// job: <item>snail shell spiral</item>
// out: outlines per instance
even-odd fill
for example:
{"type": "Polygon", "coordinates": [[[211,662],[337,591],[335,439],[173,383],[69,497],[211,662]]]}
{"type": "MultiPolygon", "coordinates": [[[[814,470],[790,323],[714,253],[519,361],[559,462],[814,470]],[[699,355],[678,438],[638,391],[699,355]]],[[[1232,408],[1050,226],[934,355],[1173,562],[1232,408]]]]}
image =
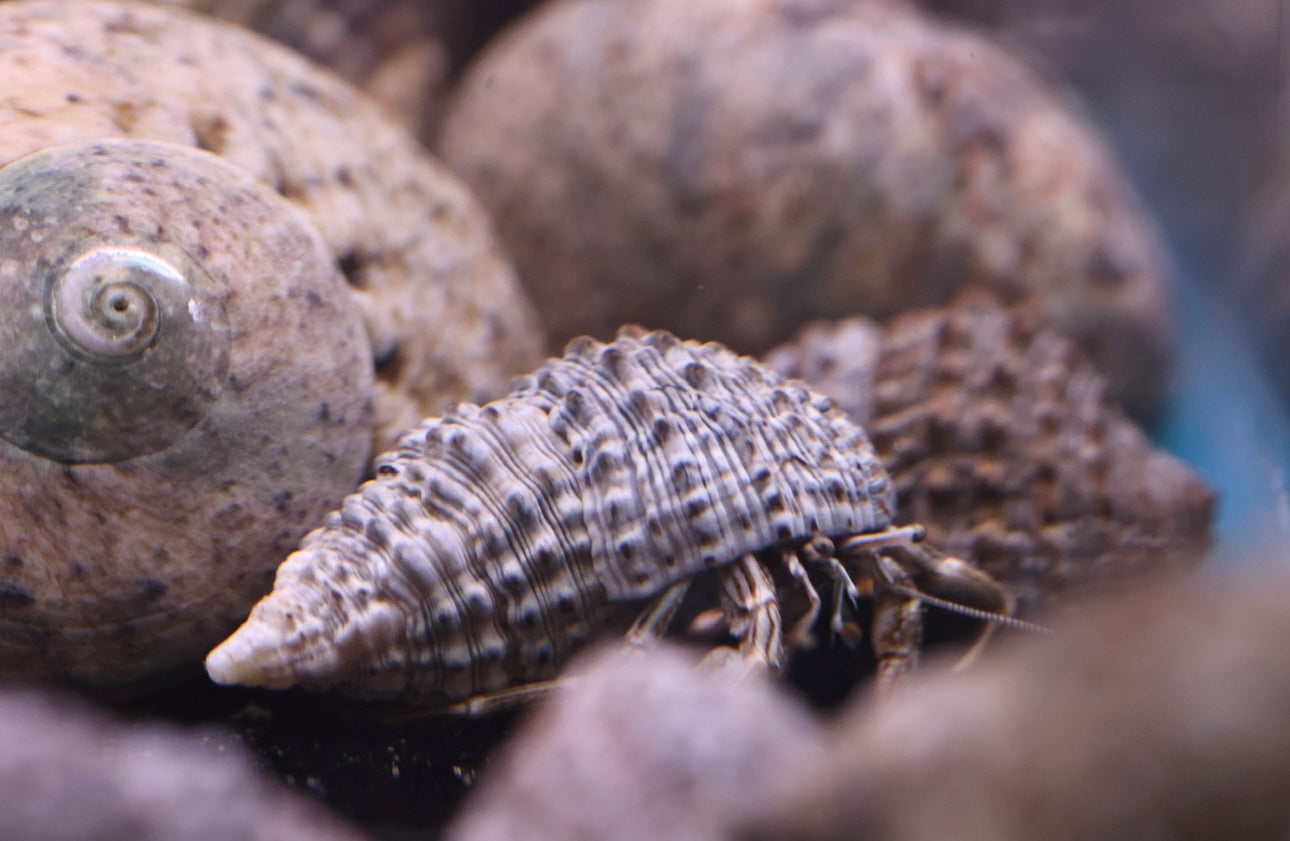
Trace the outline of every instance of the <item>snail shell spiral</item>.
{"type": "Polygon", "coordinates": [[[68,237],[82,216],[114,218],[118,227],[129,220],[111,207],[121,192],[94,192],[97,175],[90,169],[57,165],[54,155],[34,155],[7,168],[0,187],[0,245],[6,258],[3,274],[15,305],[0,313],[0,338],[10,351],[0,362],[0,436],[34,454],[66,463],[116,462],[165,449],[195,427],[222,392],[228,367],[230,336],[220,288],[208,273],[181,249],[157,236],[87,231],[85,237],[68,237]]]}
{"type": "Polygon", "coordinates": [[[245,172],[204,151],[162,143],[111,140],[54,147],[0,168],[0,289],[9,303],[0,320],[0,675],[57,678],[108,692],[133,690],[156,676],[194,662],[212,639],[238,620],[265,585],[285,550],[356,482],[366,464],[372,434],[370,345],[350,292],[326,245],[301,213],[245,172]]]}

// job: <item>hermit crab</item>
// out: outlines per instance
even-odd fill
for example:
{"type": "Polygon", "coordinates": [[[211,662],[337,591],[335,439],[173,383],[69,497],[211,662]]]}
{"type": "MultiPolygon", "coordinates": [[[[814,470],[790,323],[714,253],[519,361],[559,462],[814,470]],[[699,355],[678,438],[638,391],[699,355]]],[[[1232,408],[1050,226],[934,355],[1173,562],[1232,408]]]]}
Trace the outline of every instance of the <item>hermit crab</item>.
{"type": "Polygon", "coordinates": [[[404,435],[397,449],[378,458],[375,478],[345,500],[279,569],[273,592],[256,606],[245,624],[206,658],[214,681],[280,688],[301,683],[452,711],[484,711],[545,689],[570,653],[595,633],[615,606],[642,605],[628,638],[643,642],[664,633],[696,575],[712,572],[738,652],[725,648],[723,658],[778,667],[787,645],[802,645],[824,607],[817,582],[832,596],[827,619],[839,631],[845,600],[856,597],[856,580],[874,582],[872,637],[880,686],[898,682],[919,654],[921,607],[940,589],[953,590],[971,614],[999,619],[1010,610],[1010,597],[986,573],[922,547],[920,526],[894,527],[894,488],[864,433],[830,399],[716,343],[684,342],[667,332],[625,328],[611,344],[582,338],[487,406],[464,404],[404,435]],[[807,608],[786,631],[777,593],[787,587],[805,596],[807,608]]]}

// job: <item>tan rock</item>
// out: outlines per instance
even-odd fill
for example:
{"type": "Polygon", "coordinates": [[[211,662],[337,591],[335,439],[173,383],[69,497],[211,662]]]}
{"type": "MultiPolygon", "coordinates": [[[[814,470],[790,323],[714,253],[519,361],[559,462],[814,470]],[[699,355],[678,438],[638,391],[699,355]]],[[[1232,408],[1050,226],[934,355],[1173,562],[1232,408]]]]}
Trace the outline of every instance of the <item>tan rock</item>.
{"type": "Polygon", "coordinates": [[[1284,783],[1290,773],[1290,662],[1283,653],[1290,622],[1285,606],[1289,581],[1277,575],[1237,582],[1196,581],[1182,588],[1158,582],[1061,626],[1058,639],[1035,639],[969,673],[942,672],[907,694],[858,704],[825,736],[831,757],[790,782],[783,798],[769,798],[746,832],[727,835],[748,841],[850,839],[881,841],[955,838],[964,841],[1050,839],[1282,839],[1290,818],[1284,783]]]}
{"type": "Polygon", "coordinates": [[[516,735],[444,837],[452,841],[500,841],[522,837],[536,841],[667,839],[686,841],[721,837],[722,832],[758,810],[772,792],[778,792],[822,755],[818,729],[805,710],[758,675],[734,683],[728,676],[697,668],[691,655],[668,648],[647,652],[627,648],[599,650],[573,665],[578,676],[516,735]]]}
{"type": "Polygon", "coordinates": [[[743,352],[762,352],[810,319],[863,313],[877,316],[943,302],[964,285],[983,284],[1011,300],[1032,296],[1048,316],[1081,342],[1112,381],[1112,394],[1139,416],[1158,403],[1170,361],[1169,269],[1154,228],[1100,140],[1034,75],[989,41],[888,1],[732,0],[612,2],[560,2],[532,16],[489,49],[468,74],[445,121],[441,145],[445,158],[481,193],[557,341],[582,331],[604,336],[625,319],[722,341],[743,352]]]}
{"type": "Polygon", "coordinates": [[[0,836],[10,841],[232,841],[360,841],[365,836],[325,813],[323,809],[263,777],[231,736],[215,730],[182,730],[169,726],[119,722],[62,698],[8,689],[0,694],[0,836]]]}

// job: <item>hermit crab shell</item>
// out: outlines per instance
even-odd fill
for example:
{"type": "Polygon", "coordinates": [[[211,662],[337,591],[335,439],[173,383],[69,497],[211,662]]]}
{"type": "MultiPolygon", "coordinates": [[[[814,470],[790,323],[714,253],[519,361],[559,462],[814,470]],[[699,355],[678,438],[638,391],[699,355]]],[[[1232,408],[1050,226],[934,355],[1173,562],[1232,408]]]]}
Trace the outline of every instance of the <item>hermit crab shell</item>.
{"type": "Polygon", "coordinates": [[[681,341],[669,333],[625,329],[612,344],[579,339],[516,386],[509,396],[482,407],[468,404],[426,422],[377,460],[377,476],[345,501],[280,567],[272,593],[256,606],[246,623],[207,657],[207,670],[217,682],[270,686],[332,686],[362,695],[410,698],[430,706],[552,677],[569,653],[598,629],[610,605],[646,599],[699,572],[736,561],[744,554],[820,535],[838,536],[884,528],[895,514],[891,484],[862,430],[823,396],[719,345],[681,341]]]}
{"type": "Polygon", "coordinates": [[[372,432],[370,346],[348,288],[328,248],[302,214],[247,173],[204,151],[168,144],[115,140],[55,147],[0,167],[0,372],[0,676],[68,681],[107,692],[126,692],[194,660],[235,623],[267,583],[277,560],[362,476],[372,432]]]}

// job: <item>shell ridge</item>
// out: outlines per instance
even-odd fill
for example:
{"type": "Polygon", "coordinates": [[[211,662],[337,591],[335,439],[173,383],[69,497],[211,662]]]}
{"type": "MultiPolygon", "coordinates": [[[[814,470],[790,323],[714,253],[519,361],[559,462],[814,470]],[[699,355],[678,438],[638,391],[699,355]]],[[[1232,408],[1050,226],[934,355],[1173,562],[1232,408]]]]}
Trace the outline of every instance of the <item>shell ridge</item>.
{"type": "MultiPolygon", "coordinates": [[[[654,349],[632,338],[620,338],[616,345],[623,351],[619,375],[609,377],[598,367],[589,366],[586,370],[586,388],[596,395],[597,403],[606,417],[621,420],[613,425],[620,434],[628,453],[627,465],[633,476],[631,487],[641,512],[632,531],[639,531],[646,512],[667,510],[672,507],[671,495],[664,490],[665,462],[648,440],[652,428],[644,415],[633,410],[630,405],[631,382],[639,380],[649,381],[648,371],[642,368],[645,355],[657,353],[654,349]]],[[[604,558],[596,565],[614,571],[635,568],[643,572],[650,572],[644,565],[650,560],[643,557],[631,562],[621,558],[617,545],[621,537],[620,530],[606,525],[602,538],[603,550],[592,554],[592,558],[604,558]]],[[[644,537],[655,562],[661,561],[675,546],[659,543],[654,535],[646,533],[644,537]]],[[[619,594],[637,597],[645,585],[631,581],[620,575],[623,586],[619,590],[619,594]]],[[[668,570],[661,575],[662,583],[670,584],[680,579],[682,570],[668,570]]],[[[648,585],[659,585],[656,572],[649,577],[648,585]]],[[[586,483],[594,495],[599,493],[594,483],[586,483]]],[[[592,504],[590,510],[600,510],[600,505],[592,504]]]]}
{"type": "MultiPolygon", "coordinates": [[[[699,458],[706,467],[699,473],[718,477],[716,500],[712,499],[712,482],[707,482],[707,513],[717,507],[712,503],[723,504],[722,496],[733,496],[723,480],[730,473],[721,469],[718,456],[714,450],[712,429],[705,421],[698,405],[702,397],[665,354],[657,353],[649,361],[657,363],[649,372],[655,380],[663,380],[660,387],[677,423],[684,426],[686,434],[672,437],[664,446],[665,462],[670,473],[679,455],[682,459],[687,455],[699,458]]],[[[679,533],[680,542],[689,550],[684,571],[689,574],[703,569],[702,559],[705,553],[703,533],[684,509],[686,502],[673,491],[666,495],[679,533]]],[[[721,517],[704,516],[705,521],[714,521],[718,531],[711,542],[729,545],[730,540],[721,517]]],[[[669,475],[660,477],[660,485],[670,489],[669,475]]],[[[674,351],[693,346],[687,342],[671,346],[674,351]]]]}
{"type": "MultiPolygon", "coordinates": [[[[546,493],[530,469],[518,455],[527,447],[537,448],[537,442],[550,439],[546,414],[526,400],[507,400],[507,421],[523,428],[517,430],[509,429],[495,420],[481,422],[478,426],[480,434],[487,437],[509,477],[529,495],[542,516],[534,517],[531,524],[510,523],[507,515],[506,541],[527,585],[526,592],[536,602],[545,640],[556,641],[561,637],[552,623],[557,616],[549,596],[552,584],[539,576],[536,560],[544,531],[559,549],[556,553],[564,559],[562,565],[574,573],[579,565],[571,552],[576,539],[566,528],[551,497],[546,493]],[[526,408],[538,413],[540,419],[525,418],[526,408]]],[[[506,620],[509,641],[518,649],[531,640],[532,634],[525,633],[511,623],[511,615],[499,613],[506,620]]],[[[556,484],[557,494],[572,486],[573,474],[570,466],[553,457],[549,462],[562,469],[565,475],[556,484]]],[[[479,560],[480,569],[500,568],[499,559],[479,560]]],[[[523,603],[508,593],[502,607],[518,607],[523,603]]],[[[590,615],[592,606],[586,603],[583,614],[590,615]]],[[[578,592],[585,594],[589,588],[581,587],[578,592]]],[[[498,580],[499,589],[506,590],[498,580]]]]}
{"type": "MultiPolygon", "coordinates": [[[[470,667],[470,687],[461,688],[467,695],[487,680],[478,671],[483,661],[489,622],[479,622],[469,594],[483,588],[488,594],[492,624],[496,623],[498,595],[489,581],[481,579],[475,558],[481,532],[487,531],[487,522],[496,521],[497,508],[479,494],[481,467],[468,451],[456,451],[446,439],[455,432],[468,435],[477,424],[470,418],[478,414],[478,406],[461,403],[452,413],[422,424],[416,436],[405,436],[404,445],[392,463],[401,466],[396,475],[374,479],[365,485],[400,483],[407,473],[400,463],[414,462],[435,464],[436,469],[422,488],[421,508],[424,518],[439,527],[430,554],[433,576],[414,582],[394,564],[388,565],[390,574],[408,582],[414,593],[410,614],[420,619],[425,628],[419,633],[410,615],[405,643],[409,655],[404,667],[409,681],[419,680],[415,664],[427,657],[446,666],[435,672],[435,689],[455,698],[446,683],[456,664],[463,659],[470,667]],[[458,620],[450,632],[436,616],[434,608],[441,607],[446,599],[458,620]],[[450,661],[449,651],[458,644],[465,649],[465,657],[450,661]],[[450,488],[454,493],[451,503],[442,492],[450,488]],[[452,535],[453,545],[445,546],[444,539],[452,535]]],[[[418,536],[424,536],[431,526],[419,523],[418,536]]]]}

